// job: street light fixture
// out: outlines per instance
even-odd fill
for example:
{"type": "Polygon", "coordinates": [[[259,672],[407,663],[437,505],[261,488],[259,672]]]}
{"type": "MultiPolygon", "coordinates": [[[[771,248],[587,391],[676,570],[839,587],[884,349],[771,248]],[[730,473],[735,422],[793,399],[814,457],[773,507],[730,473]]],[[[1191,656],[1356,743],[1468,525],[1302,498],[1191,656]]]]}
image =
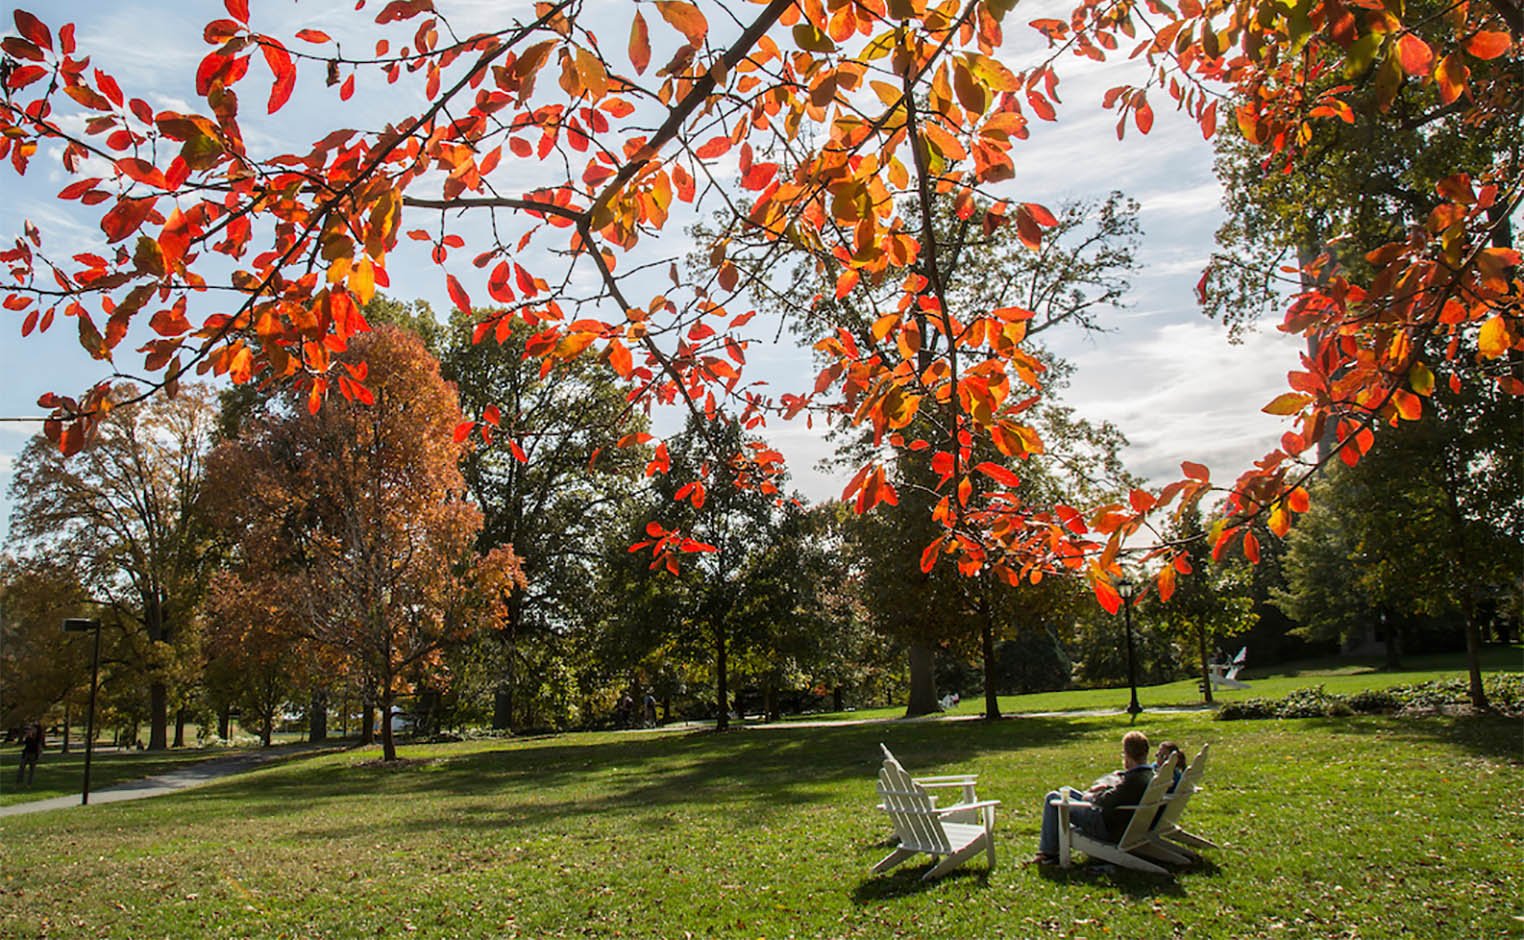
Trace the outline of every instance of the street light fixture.
{"type": "Polygon", "coordinates": [[[1128,671],[1130,692],[1130,701],[1127,711],[1134,720],[1143,709],[1139,702],[1137,692],[1135,648],[1131,623],[1131,611],[1134,600],[1138,596],[1139,585],[1124,575],[1117,582],[1116,587],[1123,601],[1124,622],[1127,642],[1128,671]]]}
{"type": "Polygon", "coordinates": [[[63,621],[63,631],[68,632],[94,632],[94,645],[92,663],[92,672],[87,719],[87,733],[81,805],[88,805],[89,797],[91,766],[93,753],[94,725],[100,649],[101,623],[99,619],[79,618],[68,618],[63,621]]]}

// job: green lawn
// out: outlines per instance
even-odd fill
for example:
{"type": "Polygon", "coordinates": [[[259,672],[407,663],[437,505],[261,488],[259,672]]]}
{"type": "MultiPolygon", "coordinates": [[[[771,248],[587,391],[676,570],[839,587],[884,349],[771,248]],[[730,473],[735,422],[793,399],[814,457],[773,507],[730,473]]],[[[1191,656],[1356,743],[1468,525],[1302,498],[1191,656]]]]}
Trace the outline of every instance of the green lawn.
{"type": "Polygon", "coordinates": [[[304,758],[170,797],[6,818],[0,936],[395,936],[416,930],[419,936],[836,937],[1518,937],[1524,912],[1524,808],[1519,801],[1521,722],[1497,717],[1214,722],[1202,713],[1156,713],[1138,724],[1152,736],[1214,747],[1206,785],[1188,813],[1189,827],[1220,842],[1205,864],[1172,877],[1022,867],[1035,848],[1041,795],[1056,783],[1084,784],[1115,761],[1125,716],[1082,716],[810,728],[785,725],[726,734],[612,733],[404,748],[405,767],[377,767],[374,750],[304,758]],[[917,881],[923,865],[871,877],[869,867],[886,852],[887,821],[870,810],[881,740],[915,773],[977,771],[981,795],[1004,801],[996,828],[1000,867],[990,874],[980,860],[930,886],[917,881]]]}
{"type": "MultiPolygon", "coordinates": [[[[77,743],[69,755],[53,750],[46,751],[39,762],[31,785],[17,785],[15,776],[20,754],[20,746],[9,746],[0,752],[0,806],[80,793],[83,780],[84,749],[77,743]]],[[[227,749],[186,749],[163,752],[115,751],[98,751],[92,756],[91,779],[92,793],[112,785],[174,770],[186,765],[230,753],[227,749]]]]}
{"type": "MultiPolygon", "coordinates": [[[[1384,688],[1464,675],[1465,665],[1462,653],[1405,657],[1403,669],[1387,670],[1381,662],[1334,658],[1290,663],[1258,669],[1248,668],[1239,676],[1251,686],[1246,690],[1215,690],[1214,697],[1219,701],[1236,701],[1252,698],[1279,698],[1296,689],[1323,685],[1329,693],[1347,694],[1365,689],[1384,688]]],[[[1089,689],[998,697],[1002,714],[1029,714],[1046,712],[1126,708],[1130,699],[1127,687],[1116,689],[1089,689]]],[[[1189,707],[1203,704],[1198,681],[1189,679],[1160,685],[1139,687],[1140,704],[1144,707],[1189,707]]],[[[1486,647],[1482,658],[1485,671],[1524,671],[1524,645],[1486,647]]],[[[813,720],[895,718],[904,714],[902,706],[837,713],[789,716],[787,720],[813,720]]],[[[970,694],[946,714],[957,715],[983,714],[984,706],[982,695],[970,694]]]]}

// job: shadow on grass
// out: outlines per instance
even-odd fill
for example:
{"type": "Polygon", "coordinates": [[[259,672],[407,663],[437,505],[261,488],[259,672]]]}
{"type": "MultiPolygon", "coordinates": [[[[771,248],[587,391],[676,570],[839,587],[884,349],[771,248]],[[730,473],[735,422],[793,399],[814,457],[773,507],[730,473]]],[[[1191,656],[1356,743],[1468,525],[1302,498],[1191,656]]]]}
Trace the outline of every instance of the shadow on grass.
{"type": "Polygon", "coordinates": [[[1524,729],[1524,720],[1497,715],[1459,715],[1455,716],[1306,719],[1307,724],[1327,733],[1341,735],[1367,736],[1379,734],[1401,742],[1441,743],[1459,748],[1475,756],[1518,764],[1524,763],[1520,748],[1521,733],[1524,729]]]}
{"type": "Polygon", "coordinates": [[[982,757],[1062,747],[1084,737],[1120,733],[1105,723],[1056,718],[1033,718],[1009,721],[824,728],[630,737],[625,740],[552,738],[461,754],[442,753],[438,759],[396,769],[328,761],[230,781],[183,796],[208,808],[226,802],[230,812],[278,815],[308,811],[315,803],[338,794],[396,799],[404,809],[410,799],[447,798],[445,819],[410,816],[390,822],[378,816],[375,827],[435,828],[454,819],[471,828],[523,828],[596,813],[624,813],[639,818],[640,824],[659,828],[675,824],[650,809],[734,804],[746,813],[748,822],[765,822],[768,814],[795,815],[804,807],[842,801],[841,784],[861,780],[863,809],[872,807],[872,784],[880,764],[879,742],[887,743],[906,766],[921,774],[976,769],[982,757]],[[535,799],[542,792],[555,794],[553,803],[535,799]]]}
{"type": "Polygon", "coordinates": [[[863,905],[904,897],[916,896],[952,884],[957,884],[971,880],[979,882],[981,888],[988,887],[989,878],[992,873],[988,868],[963,866],[936,879],[928,881],[922,880],[923,875],[933,867],[933,862],[916,866],[901,866],[889,874],[874,876],[865,879],[856,886],[851,895],[854,904],[863,905]]]}

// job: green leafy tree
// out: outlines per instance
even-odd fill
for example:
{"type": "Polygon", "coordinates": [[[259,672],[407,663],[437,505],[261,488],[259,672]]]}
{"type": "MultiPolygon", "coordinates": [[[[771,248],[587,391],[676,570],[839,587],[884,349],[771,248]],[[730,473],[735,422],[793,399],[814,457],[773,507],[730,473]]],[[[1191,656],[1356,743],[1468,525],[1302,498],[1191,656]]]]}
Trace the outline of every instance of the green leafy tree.
{"type": "MultiPolygon", "coordinates": [[[[10,541],[21,557],[53,559],[77,572],[88,596],[108,609],[102,617],[115,634],[106,643],[148,689],[149,749],[168,747],[168,708],[172,698],[196,681],[200,658],[197,615],[208,580],[221,558],[206,508],[205,463],[217,427],[212,394],[204,386],[184,386],[174,398],[157,398],[111,410],[81,454],[67,460],[42,435],[32,440],[21,454],[10,492],[15,504],[10,541]]],[[[136,397],[137,389],[124,385],[116,393],[124,399],[136,397]]]]}

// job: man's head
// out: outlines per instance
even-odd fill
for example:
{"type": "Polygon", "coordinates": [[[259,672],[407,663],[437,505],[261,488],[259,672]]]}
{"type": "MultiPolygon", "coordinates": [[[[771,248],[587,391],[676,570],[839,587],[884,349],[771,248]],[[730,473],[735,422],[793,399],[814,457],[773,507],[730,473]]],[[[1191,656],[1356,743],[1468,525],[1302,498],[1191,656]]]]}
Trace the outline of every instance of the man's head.
{"type": "Polygon", "coordinates": [[[1148,762],[1150,745],[1145,733],[1138,731],[1130,731],[1124,737],[1122,742],[1125,761],[1128,768],[1148,762]]]}

